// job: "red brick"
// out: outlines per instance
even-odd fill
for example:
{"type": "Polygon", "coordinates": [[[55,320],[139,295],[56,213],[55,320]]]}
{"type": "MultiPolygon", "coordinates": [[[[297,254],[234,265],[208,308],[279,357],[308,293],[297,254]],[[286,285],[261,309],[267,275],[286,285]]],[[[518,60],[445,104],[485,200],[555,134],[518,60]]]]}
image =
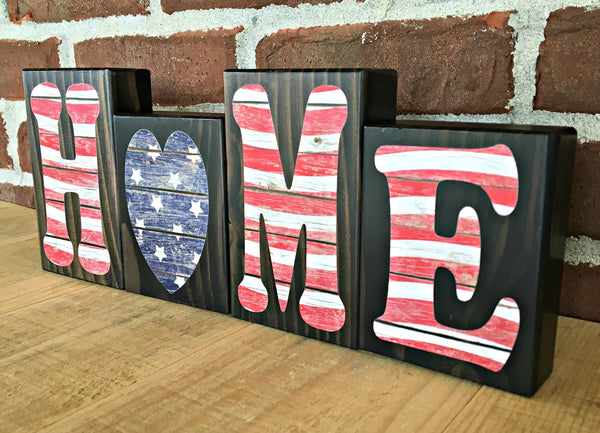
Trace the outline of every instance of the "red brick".
{"type": "Polygon", "coordinates": [[[0,201],[5,201],[18,204],[27,207],[31,208],[35,208],[34,188],[29,186],[19,186],[6,183],[0,183],[0,201]]]}
{"type": "Polygon", "coordinates": [[[507,111],[506,107],[513,95],[513,78],[512,73],[514,42],[512,29],[508,24],[509,12],[499,12],[480,17],[435,19],[419,21],[389,21],[376,24],[364,24],[282,30],[263,39],[256,49],[257,68],[351,68],[355,67],[392,68],[398,70],[398,111],[406,113],[503,113],[507,111]]]}
{"type": "Polygon", "coordinates": [[[261,8],[270,5],[285,5],[293,7],[303,3],[313,4],[327,4],[341,1],[343,0],[229,0],[226,2],[215,0],[163,0],[161,1],[163,11],[170,14],[174,12],[195,9],[231,8],[261,8]]]}
{"type": "Polygon", "coordinates": [[[600,44],[600,9],[593,11],[572,7],[553,12],[548,19],[545,31],[545,40],[540,47],[540,53],[537,65],[537,94],[535,100],[535,109],[564,112],[600,113],[600,44]]]}
{"type": "Polygon", "coordinates": [[[23,172],[27,172],[31,173],[32,169],[30,153],[30,147],[29,143],[27,129],[27,125],[24,121],[20,126],[18,132],[17,139],[18,137],[18,151],[20,167],[23,172]]]}
{"type": "Polygon", "coordinates": [[[87,19],[97,17],[104,17],[116,15],[128,15],[149,14],[148,10],[149,0],[96,0],[91,2],[78,0],[55,0],[50,3],[46,0],[8,0],[9,17],[12,22],[19,24],[24,21],[47,22],[56,22],[87,19]]]}
{"type": "Polygon", "coordinates": [[[58,48],[60,41],[56,38],[51,38],[41,42],[36,42],[13,40],[0,40],[0,77],[0,98],[12,100],[20,100],[24,99],[22,80],[22,70],[28,68],[56,68],[60,67],[58,52],[58,48]]]}
{"type": "Polygon", "coordinates": [[[8,153],[7,147],[8,145],[8,136],[5,129],[6,125],[4,119],[0,113],[0,168],[7,169],[13,169],[13,161],[12,157],[8,153]]]}
{"type": "Polygon", "coordinates": [[[563,315],[600,322],[600,267],[586,264],[573,265],[565,264],[563,270],[562,290],[561,295],[559,312],[563,315]]]}
{"type": "Polygon", "coordinates": [[[179,33],[166,37],[129,36],[88,40],[75,45],[75,59],[78,67],[121,67],[144,68],[151,70],[153,101],[159,104],[184,106],[210,102],[223,102],[223,70],[236,67],[235,36],[242,28],[228,30],[200,31],[179,33]]]}
{"type": "Polygon", "coordinates": [[[600,171],[600,142],[579,143],[576,148],[574,165],[573,184],[571,196],[569,215],[568,234],[575,236],[579,236],[583,235],[600,240],[600,226],[597,221],[600,221],[600,185],[598,182],[598,174],[600,171]]]}

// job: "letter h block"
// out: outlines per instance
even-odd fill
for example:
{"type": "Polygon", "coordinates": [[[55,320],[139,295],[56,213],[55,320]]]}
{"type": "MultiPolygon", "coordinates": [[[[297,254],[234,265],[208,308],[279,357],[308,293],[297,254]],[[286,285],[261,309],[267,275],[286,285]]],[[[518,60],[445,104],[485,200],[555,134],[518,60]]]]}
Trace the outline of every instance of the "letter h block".
{"type": "Polygon", "coordinates": [[[38,226],[43,269],[53,272],[119,288],[123,288],[123,271],[121,249],[113,126],[113,113],[120,111],[138,113],[151,112],[150,76],[147,70],[73,69],[56,70],[24,70],[23,76],[38,222],[38,226]]]}
{"type": "Polygon", "coordinates": [[[363,127],[367,122],[392,121],[395,117],[396,74],[387,70],[268,70],[264,71],[225,71],[225,109],[232,304],[232,314],[237,317],[302,335],[350,347],[356,347],[358,334],[359,265],[361,190],[361,156],[363,127]]]}
{"type": "Polygon", "coordinates": [[[524,395],[532,395],[550,374],[552,369],[575,137],[574,129],[520,127],[514,126],[419,123],[406,123],[388,127],[366,127],[365,132],[363,199],[363,225],[360,342],[361,348],[524,395]]]}

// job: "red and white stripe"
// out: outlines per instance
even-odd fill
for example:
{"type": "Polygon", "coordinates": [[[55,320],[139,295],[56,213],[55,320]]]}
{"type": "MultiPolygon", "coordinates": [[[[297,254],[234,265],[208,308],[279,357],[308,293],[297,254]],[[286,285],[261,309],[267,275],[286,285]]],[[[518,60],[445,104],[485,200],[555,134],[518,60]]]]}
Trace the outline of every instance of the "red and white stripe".
{"type": "Polygon", "coordinates": [[[390,245],[390,272],[386,311],[374,322],[374,332],[381,339],[470,362],[498,372],[507,361],[517,337],[519,326],[519,309],[515,302],[507,298],[501,300],[487,324],[482,328],[471,331],[457,330],[443,326],[435,320],[433,310],[433,280],[437,267],[445,267],[452,272],[457,283],[457,297],[467,303],[473,295],[479,274],[481,251],[479,220],[474,209],[466,207],[459,212],[456,235],[450,238],[437,235],[434,228],[437,185],[444,180],[458,180],[480,185],[488,195],[496,212],[504,216],[509,215],[516,206],[518,198],[518,174],[515,160],[509,148],[502,144],[482,149],[455,149],[402,146],[384,146],[378,149],[375,156],[375,167],[387,177],[390,196],[391,230],[390,245]]]}
{"type": "Polygon", "coordinates": [[[238,289],[239,302],[249,311],[262,312],[267,304],[267,293],[260,279],[260,254],[258,233],[261,214],[264,220],[281,310],[285,311],[301,227],[305,224],[307,233],[306,286],[300,300],[300,312],[305,322],[316,328],[331,331],[341,329],[345,319],[345,310],[337,291],[337,206],[336,202],[339,140],[347,117],[347,102],[344,93],[336,86],[321,86],[314,89],[308,99],[291,188],[287,187],[284,176],[267,93],[261,86],[249,85],[237,90],[233,99],[233,114],[242,134],[244,163],[245,259],[245,277],[238,289]]]}
{"type": "Polygon", "coordinates": [[[60,92],[54,84],[44,83],[35,87],[31,94],[31,109],[37,121],[42,163],[47,230],[43,243],[46,255],[51,262],[61,266],[67,266],[72,262],[74,255],[73,245],[68,235],[65,212],[64,194],[71,192],[78,194],[80,205],[81,243],[77,249],[81,267],[91,273],[101,275],[107,273],[110,268],[110,256],[105,246],[102,228],[102,214],[99,194],[96,137],[96,120],[99,114],[99,102],[97,93],[92,86],[85,84],[75,84],[66,91],[66,108],[72,122],[74,134],[75,159],[71,160],[63,159],[60,153],[59,120],[62,109],[62,100],[60,92]]]}

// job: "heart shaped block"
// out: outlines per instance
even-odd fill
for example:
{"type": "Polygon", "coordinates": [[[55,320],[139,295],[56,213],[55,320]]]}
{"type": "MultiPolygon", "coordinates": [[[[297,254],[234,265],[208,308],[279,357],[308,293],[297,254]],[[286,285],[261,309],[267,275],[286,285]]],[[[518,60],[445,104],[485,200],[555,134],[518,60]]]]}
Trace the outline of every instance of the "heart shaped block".
{"type": "Polygon", "coordinates": [[[207,233],[209,209],[209,194],[207,177],[203,159],[195,142],[183,131],[175,131],[169,136],[162,151],[158,141],[152,132],[146,129],[140,129],[134,134],[129,143],[125,159],[124,181],[127,206],[131,223],[139,248],[150,269],[166,290],[171,294],[180,289],[188,280],[196,268],[202,255],[207,233]]]}

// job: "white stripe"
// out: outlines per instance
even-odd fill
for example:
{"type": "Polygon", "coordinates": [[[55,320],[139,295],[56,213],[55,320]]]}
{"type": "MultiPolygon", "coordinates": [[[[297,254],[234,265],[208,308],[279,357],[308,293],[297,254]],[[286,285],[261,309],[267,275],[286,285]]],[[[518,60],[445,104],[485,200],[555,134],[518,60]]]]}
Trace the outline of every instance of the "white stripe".
{"type": "MultiPolygon", "coordinates": [[[[335,134],[301,135],[300,141],[299,153],[317,154],[320,153],[335,153],[339,151],[340,133],[333,133],[335,134]]],[[[274,133],[262,132],[244,128],[240,128],[242,135],[242,141],[247,145],[261,149],[272,150],[279,150],[277,141],[274,133]]]]}
{"type": "MultiPolygon", "coordinates": [[[[96,123],[89,124],[85,124],[73,123],[74,136],[78,137],[91,138],[96,138],[96,123]]],[[[35,116],[38,123],[39,128],[50,132],[50,133],[58,135],[58,121],[50,117],[34,113],[35,116]]]]}
{"type": "Polygon", "coordinates": [[[60,239],[62,238],[56,238],[49,236],[45,236],[43,243],[59,250],[67,253],[74,254],[73,250],[73,246],[70,240],[60,239]]]}
{"type": "Polygon", "coordinates": [[[470,246],[444,242],[417,240],[391,240],[390,245],[390,253],[391,257],[406,257],[445,261],[476,266],[480,266],[480,257],[481,251],[479,247],[470,246]]]}
{"type": "Polygon", "coordinates": [[[96,123],[87,124],[77,123],[73,123],[73,131],[75,137],[90,138],[96,138],[96,123]]]}
{"type": "MultiPolygon", "coordinates": [[[[328,91],[311,93],[308,100],[308,104],[320,104],[343,105],[347,105],[347,100],[345,94],[340,89],[328,91]]],[[[240,88],[235,93],[233,99],[234,104],[244,103],[248,102],[253,103],[259,103],[268,104],[268,96],[266,91],[259,91],[240,88]]],[[[248,106],[253,104],[244,104],[248,106]]]]}
{"type": "Polygon", "coordinates": [[[32,90],[31,94],[31,98],[49,98],[56,99],[61,103],[61,96],[60,92],[57,87],[52,84],[48,83],[43,83],[38,85],[32,90]]]}
{"type": "Polygon", "coordinates": [[[496,361],[504,365],[510,356],[511,352],[507,352],[470,343],[456,340],[451,340],[442,336],[438,336],[416,331],[406,329],[375,321],[373,327],[376,335],[381,338],[390,338],[427,343],[450,348],[479,356],[496,361]]]}
{"type": "MultiPolygon", "coordinates": [[[[344,309],[344,306],[338,294],[316,291],[308,289],[303,292],[299,304],[307,306],[334,309],[344,309]]],[[[249,275],[245,275],[240,285],[268,297],[267,291],[263,284],[261,279],[257,277],[249,275]]],[[[276,282],[276,284],[278,299],[287,302],[289,297],[289,286],[276,282]]]]}
{"type": "Polygon", "coordinates": [[[93,248],[83,244],[80,244],[78,249],[79,257],[89,260],[106,263],[110,263],[110,256],[108,250],[104,248],[101,249],[97,248],[93,248]]]}
{"type": "MultiPolygon", "coordinates": [[[[391,215],[435,215],[435,209],[436,197],[420,196],[408,196],[406,197],[394,197],[390,198],[390,211],[391,215]]],[[[464,207],[460,213],[460,218],[478,221],[478,217],[476,211],[470,207],[464,207]]]]}
{"type": "Polygon", "coordinates": [[[325,292],[315,291],[305,289],[300,299],[300,305],[303,305],[311,307],[315,307],[331,309],[338,309],[343,310],[344,306],[338,294],[325,292]]]}
{"type": "MultiPolygon", "coordinates": [[[[81,224],[81,229],[91,231],[102,233],[103,229],[101,219],[80,216],[81,224]]],[[[54,220],[66,225],[66,221],[65,212],[61,209],[59,209],[51,205],[50,202],[46,202],[46,214],[47,218],[54,220]]]]}
{"type": "MultiPolygon", "coordinates": [[[[69,99],[87,99],[91,100],[93,99],[98,100],[98,95],[95,89],[87,90],[76,90],[68,89],[66,95],[67,102],[70,103],[69,99]]],[[[93,103],[93,101],[89,101],[86,103],[93,103]]]]}
{"type": "Polygon", "coordinates": [[[53,191],[60,194],[64,194],[68,192],[73,192],[78,194],[80,199],[88,200],[93,201],[100,201],[99,195],[99,191],[97,187],[87,187],[75,185],[69,183],[63,182],[48,176],[44,174],[43,179],[45,188],[53,191]]]}
{"type": "MultiPolygon", "coordinates": [[[[307,254],[306,261],[307,270],[310,269],[325,271],[336,272],[337,268],[337,254],[307,254]]],[[[295,263],[296,255],[296,251],[289,251],[269,246],[272,263],[293,267],[295,263]]],[[[252,240],[245,240],[245,253],[253,257],[260,258],[260,243],[252,240]]]]}
{"type": "Polygon", "coordinates": [[[76,158],[74,160],[62,158],[60,151],[54,149],[46,146],[41,145],[41,155],[43,160],[46,160],[51,162],[69,166],[70,168],[79,169],[98,170],[97,156],[88,156],[76,155],[76,158]]]}
{"type": "MultiPolygon", "coordinates": [[[[408,299],[433,303],[434,299],[433,291],[433,282],[425,282],[421,283],[406,281],[398,281],[390,280],[389,282],[387,299],[408,299]]],[[[503,298],[499,303],[493,314],[501,318],[514,322],[519,323],[520,319],[518,304],[509,298],[503,298]]],[[[462,300],[468,300],[474,292],[457,287],[457,296],[462,300]]]]}
{"type": "Polygon", "coordinates": [[[267,172],[244,167],[244,182],[252,185],[261,187],[271,191],[310,192],[316,193],[337,192],[337,186],[338,176],[304,176],[294,175],[292,183],[292,188],[288,189],[286,185],[283,173],[267,172]]]}
{"type": "Polygon", "coordinates": [[[511,156],[488,154],[466,150],[461,151],[443,150],[419,151],[415,150],[390,154],[375,155],[375,165],[379,172],[385,173],[399,171],[429,170],[434,171],[440,170],[453,171],[459,171],[504,176],[517,179],[518,175],[515,159],[511,156]]]}
{"type": "Polygon", "coordinates": [[[266,224],[288,229],[296,229],[299,234],[302,224],[306,225],[307,237],[312,232],[329,232],[335,234],[337,218],[335,215],[331,216],[308,215],[300,214],[295,214],[278,211],[274,211],[270,209],[265,209],[247,204],[244,205],[245,217],[254,221],[260,221],[260,215],[262,214],[266,224]]]}

